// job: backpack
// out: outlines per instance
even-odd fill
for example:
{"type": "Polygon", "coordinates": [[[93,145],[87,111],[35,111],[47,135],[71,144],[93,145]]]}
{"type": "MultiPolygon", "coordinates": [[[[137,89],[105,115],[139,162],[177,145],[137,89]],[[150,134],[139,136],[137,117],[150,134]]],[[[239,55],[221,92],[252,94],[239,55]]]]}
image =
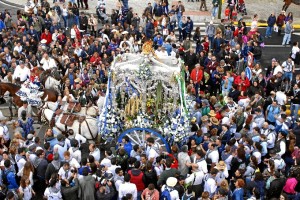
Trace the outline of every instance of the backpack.
{"type": "Polygon", "coordinates": [[[171,197],[170,192],[167,186],[166,186],[163,192],[161,193],[160,200],[171,200],[171,197]]]}

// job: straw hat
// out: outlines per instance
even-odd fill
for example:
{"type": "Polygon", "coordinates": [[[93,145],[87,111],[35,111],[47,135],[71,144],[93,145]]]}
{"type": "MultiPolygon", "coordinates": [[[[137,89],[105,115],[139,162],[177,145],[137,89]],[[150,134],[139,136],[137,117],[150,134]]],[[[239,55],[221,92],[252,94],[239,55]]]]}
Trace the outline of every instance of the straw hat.
{"type": "Polygon", "coordinates": [[[191,120],[192,123],[195,123],[197,121],[196,117],[193,117],[191,120]]]}
{"type": "Polygon", "coordinates": [[[226,165],[224,161],[219,161],[219,162],[216,167],[217,167],[218,170],[224,170],[226,167],[226,165]]]}
{"type": "Polygon", "coordinates": [[[215,117],[216,115],[215,111],[213,110],[209,110],[211,111],[207,114],[211,117],[215,117]]]}
{"type": "Polygon", "coordinates": [[[174,187],[177,183],[177,179],[174,177],[169,177],[166,182],[166,185],[170,187],[174,187]]]}
{"type": "Polygon", "coordinates": [[[207,115],[201,117],[201,121],[204,122],[208,121],[209,119],[207,115]]]}
{"type": "Polygon", "coordinates": [[[215,117],[211,117],[210,120],[211,123],[215,125],[219,125],[219,120],[215,117]]]}
{"type": "Polygon", "coordinates": [[[80,78],[76,78],[74,81],[74,82],[79,84],[83,82],[82,81],[80,78]]]}

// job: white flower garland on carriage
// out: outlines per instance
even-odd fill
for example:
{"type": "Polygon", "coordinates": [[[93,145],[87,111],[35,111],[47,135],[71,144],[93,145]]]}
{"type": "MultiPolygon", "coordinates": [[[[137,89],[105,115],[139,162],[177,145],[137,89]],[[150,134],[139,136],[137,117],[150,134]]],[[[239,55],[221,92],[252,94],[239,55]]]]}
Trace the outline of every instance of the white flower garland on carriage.
{"type": "Polygon", "coordinates": [[[16,95],[20,97],[22,101],[27,101],[28,103],[29,104],[33,106],[39,106],[42,102],[41,96],[42,97],[44,93],[38,89],[41,87],[33,83],[28,79],[21,85],[21,87],[19,91],[17,91],[16,95]]]}

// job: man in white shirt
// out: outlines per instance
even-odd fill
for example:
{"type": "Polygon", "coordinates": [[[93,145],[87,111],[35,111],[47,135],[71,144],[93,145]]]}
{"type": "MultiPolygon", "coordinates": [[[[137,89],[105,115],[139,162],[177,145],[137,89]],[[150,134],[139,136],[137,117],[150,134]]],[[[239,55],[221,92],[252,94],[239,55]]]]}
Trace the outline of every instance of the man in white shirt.
{"type": "Polygon", "coordinates": [[[23,82],[27,80],[30,76],[30,69],[26,67],[25,66],[23,61],[21,60],[20,59],[19,64],[14,71],[13,76],[13,83],[15,83],[18,79],[18,81],[23,82]]]}
{"type": "Polygon", "coordinates": [[[18,41],[16,46],[14,47],[13,51],[17,51],[19,54],[23,52],[22,51],[23,48],[20,41],[18,41]]]}
{"type": "Polygon", "coordinates": [[[206,164],[211,165],[211,168],[215,167],[219,160],[219,153],[217,149],[216,150],[217,145],[211,142],[210,142],[208,146],[209,149],[208,150],[206,153],[206,157],[205,155],[206,160],[209,160],[209,163],[206,164]]]}
{"type": "Polygon", "coordinates": [[[75,158],[77,161],[81,162],[81,158],[82,154],[80,148],[79,150],[78,141],[76,139],[72,139],[71,142],[71,146],[73,146],[68,149],[68,150],[70,153],[71,157],[75,158]]]}
{"type": "Polygon", "coordinates": [[[111,166],[111,159],[113,155],[112,156],[112,151],[110,150],[106,150],[105,153],[105,157],[101,162],[100,164],[108,168],[109,167],[111,166]]]}
{"type": "Polygon", "coordinates": [[[57,152],[59,155],[60,160],[64,160],[64,152],[66,152],[68,148],[67,142],[63,139],[65,139],[63,135],[62,134],[58,134],[57,137],[57,139],[58,143],[54,145],[53,150],[54,148],[54,152],[57,152]]]}
{"type": "Polygon", "coordinates": [[[59,178],[61,180],[68,180],[71,176],[72,172],[71,174],[70,165],[70,164],[66,162],[67,163],[63,163],[65,164],[60,168],[58,172],[59,178]]]}
{"type": "Polygon", "coordinates": [[[64,161],[70,164],[70,168],[75,169],[76,169],[76,170],[80,168],[80,164],[79,163],[76,159],[71,156],[69,151],[65,151],[67,152],[64,152],[64,161]]]}
{"type": "Polygon", "coordinates": [[[287,60],[282,63],[282,67],[284,72],[284,78],[288,78],[290,82],[291,82],[293,78],[293,74],[295,71],[295,67],[294,62],[290,56],[287,60]]]}
{"type": "Polygon", "coordinates": [[[27,101],[23,101],[23,106],[18,109],[18,119],[21,119],[22,117],[22,111],[26,111],[27,118],[28,117],[32,117],[32,108],[30,104],[29,106],[27,101]]]}
{"type": "Polygon", "coordinates": [[[285,105],[287,101],[287,95],[284,93],[284,88],[282,88],[283,91],[277,91],[276,93],[276,97],[275,98],[277,101],[279,105],[285,105]]]}
{"type": "Polygon", "coordinates": [[[154,162],[159,155],[157,152],[158,148],[157,150],[155,146],[154,148],[154,145],[155,141],[153,137],[149,137],[148,139],[147,137],[147,146],[148,144],[146,154],[148,158],[149,161],[154,162]]]}
{"type": "Polygon", "coordinates": [[[40,62],[42,64],[42,68],[45,70],[47,70],[51,69],[55,67],[57,67],[56,63],[54,59],[50,57],[49,56],[47,53],[44,53],[43,57],[40,62]]]}
{"type": "Polygon", "coordinates": [[[22,147],[18,148],[18,154],[16,154],[15,159],[15,160],[17,163],[18,169],[21,170],[24,166],[26,162],[25,158],[26,152],[25,153],[26,148],[25,147],[22,147]]]}
{"type": "Polygon", "coordinates": [[[135,184],[131,183],[130,182],[130,178],[131,178],[129,174],[125,174],[124,177],[124,183],[119,186],[119,199],[121,199],[125,196],[127,195],[125,194],[132,194],[133,200],[137,200],[137,188],[135,184]]]}
{"type": "Polygon", "coordinates": [[[92,155],[94,157],[95,161],[99,162],[100,160],[100,150],[94,145],[96,144],[91,144],[89,145],[90,155],[92,155]]]}
{"type": "Polygon", "coordinates": [[[209,193],[209,197],[212,198],[216,191],[217,187],[216,180],[215,181],[216,176],[218,173],[219,172],[218,169],[214,168],[213,168],[208,176],[208,179],[205,181],[204,190],[205,191],[209,193]]]}
{"type": "Polygon", "coordinates": [[[6,143],[4,143],[6,147],[9,147],[10,141],[10,136],[8,128],[6,124],[7,118],[8,117],[3,116],[2,112],[0,110],[0,138],[3,138],[5,142],[6,143]]]}
{"type": "Polygon", "coordinates": [[[203,179],[205,175],[208,172],[207,165],[205,158],[205,154],[202,150],[198,150],[196,153],[196,155],[194,158],[193,163],[187,163],[187,166],[192,167],[192,171],[194,173],[184,181],[187,183],[191,183],[193,185],[198,185],[202,184],[203,179]]]}

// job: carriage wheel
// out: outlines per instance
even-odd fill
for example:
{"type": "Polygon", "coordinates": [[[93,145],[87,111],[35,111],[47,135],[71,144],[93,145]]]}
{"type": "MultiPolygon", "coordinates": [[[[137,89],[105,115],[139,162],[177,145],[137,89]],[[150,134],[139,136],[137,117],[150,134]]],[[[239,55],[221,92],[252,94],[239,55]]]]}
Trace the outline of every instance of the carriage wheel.
{"type": "Polygon", "coordinates": [[[118,143],[120,143],[122,142],[122,138],[126,135],[129,137],[133,147],[136,144],[140,145],[142,147],[146,147],[146,143],[147,144],[145,139],[146,135],[149,135],[154,138],[155,142],[155,146],[160,148],[162,151],[166,151],[170,153],[171,151],[169,143],[165,140],[161,134],[156,130],[148,128],[141,128],[135,127],[137,128],[131,128],[126,130],[118,136],[118,143]]]}

